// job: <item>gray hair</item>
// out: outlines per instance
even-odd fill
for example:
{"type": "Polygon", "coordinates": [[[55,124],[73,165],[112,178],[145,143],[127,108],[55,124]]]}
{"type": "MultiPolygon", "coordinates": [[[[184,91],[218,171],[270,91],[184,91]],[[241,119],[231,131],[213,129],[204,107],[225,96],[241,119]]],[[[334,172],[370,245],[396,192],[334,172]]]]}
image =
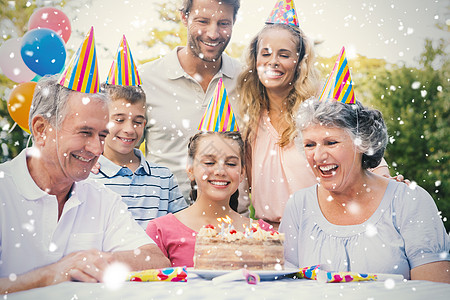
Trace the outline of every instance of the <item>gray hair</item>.
{"type": "Polygon", "coordinates": [[[363,152],[362,161],[362,169],[374,168],[379,165],[386,149],[388,138],[386,126],[380,111],[366,107],[357,101],[356,104],[347,104],[331,100],[319,102],[317,99],[305,101],[300,107],[297,118],[296,123],[301,132],[312,125],[318,125],[330,127],[340,128],[346,131],[350,136],[359,150],[363,152]]]}
{"type": "MultiPolygon", "coordinates": [[[[67,109],[68,105],[67,105],[71,95],[79,92],[71,90],[58,84],[59,75],[53,75],[41,78],[36,86],[31,104],[29,116],[29,125],[30,131],[33,137],[32,125],[32,121],[35,116],[40,115],[44,117],[54,127],[59,128],[68,113],[67,109]],[[58,118],[56,117],[57,113],[60,114],[58,118]]],[[[98,100],[102,102],[106,105],[108,105],[110,100],[106,94],[100,93],[93,94],[85,94],[88,98],[98,100]]]]}

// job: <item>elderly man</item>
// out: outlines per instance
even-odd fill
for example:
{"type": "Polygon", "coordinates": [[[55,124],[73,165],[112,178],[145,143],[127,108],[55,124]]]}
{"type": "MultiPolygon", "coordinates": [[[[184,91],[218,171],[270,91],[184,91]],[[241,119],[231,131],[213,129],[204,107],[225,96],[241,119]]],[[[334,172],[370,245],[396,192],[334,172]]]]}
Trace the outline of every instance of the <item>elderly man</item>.
{"type": "Polygon", "coordinates": [[[222,78],[234,109],[237,109],[236,80],[241,68],[238,61],[229,57],[224,51],[231,38],[233,28],[240,5],[240,0],[184,0],[180,11],[182,20],[187,29],[187,45],[183,47],[178,47],[164,57],[144,65],[141,71],[141,77],[143,81],[143,87],[147,95],[149,122],[145,133],[147,159],[153,162],[170,168],[177,178],[180,189],[186,199],[188,199],[191,186],[185,170],[187,155],[187,145],[190,137],[197,132],[197,126],[212,96],[218,81],[222,78]]]}
{"type": "Polygon", "coordinates": [[[7,293],[74,280],[86,282],[101,282],[106,268],[113,262],[120,262],[128,265],[130,271],[170,266],[169,261],[131,216],[119,195],[92,181],[86,180],[92,167],[103,151],[103,144],[108,131],[108,98],[102,94],[88,94],[75,91],[58,84],[56,77],[42,78],[36,88],[30,113],[29,125],[35,146],[24,150],[13,160],[0,165],[0,293],[7,293]]]}

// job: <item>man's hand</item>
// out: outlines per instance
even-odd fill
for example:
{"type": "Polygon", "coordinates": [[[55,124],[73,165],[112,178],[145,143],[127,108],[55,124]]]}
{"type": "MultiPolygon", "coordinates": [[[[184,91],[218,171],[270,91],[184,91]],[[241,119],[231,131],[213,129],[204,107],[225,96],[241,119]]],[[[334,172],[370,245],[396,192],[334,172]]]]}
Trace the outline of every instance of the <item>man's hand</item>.
{"type": "Polygon", "coordinates": [[[103,275],[106,268],[109,264],[113,262],[113,254],[93,249],[71,253],[55,263],[29,272],[19,276],[13,280],[6,278],[0,278],[0,294],[4,294],[57,284],[66,281],[78,281],[95,283],[103,281],[103,275]]]}
{"type": "Polygon", "coordinates": [[[71,253],[57,262],[44,268],[49,280],[48,283],[49,285],[71,280],[75,281],[88,282],[94,283],[103,281],[103,275],[106,268],[109,264],[113,262],[113,255],[110,253],[103,252],[93,249],[71,253]]]}

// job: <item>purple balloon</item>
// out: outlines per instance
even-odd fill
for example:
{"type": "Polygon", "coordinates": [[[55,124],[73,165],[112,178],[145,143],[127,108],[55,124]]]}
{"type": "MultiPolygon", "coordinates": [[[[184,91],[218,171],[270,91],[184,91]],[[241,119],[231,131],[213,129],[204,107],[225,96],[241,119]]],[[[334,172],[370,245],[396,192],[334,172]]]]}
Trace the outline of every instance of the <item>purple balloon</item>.
{"type": "Polygon", "coordinates": [[[28,67],[37,74],[41,76],[55,74],[59,73],[65,64],[66,56],[66,51],[63,39],[54,31],[46,28],[41,28],[28,31],[23,37],[22,42],[21,55],[23,60],[28,67]]]}
{"type": "Polygon", "coordinates": [[[34,78],[37,75],[27,67],[22,59],[21,54],[21,38],[11,38],[3,43],[0,48],[0,67],[6,77],[7,77],[11,80],[18,83],[27,82],[34,78]]]}

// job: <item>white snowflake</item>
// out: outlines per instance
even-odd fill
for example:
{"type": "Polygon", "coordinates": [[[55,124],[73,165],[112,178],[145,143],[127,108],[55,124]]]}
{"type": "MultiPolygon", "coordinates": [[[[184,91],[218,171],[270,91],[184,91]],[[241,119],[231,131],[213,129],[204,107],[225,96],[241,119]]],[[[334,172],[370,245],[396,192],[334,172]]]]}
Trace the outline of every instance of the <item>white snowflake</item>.
{"type": "Polygon", "coordinates": [[[118,262],[114,262],[107,267],[106,268],[104,272],[103,279],[104,282],[106,287],[111,290],[116,290],[120,288],[123,284],[123,283],[126,279],[130,271],[127,265],[123,263],[118,262]]]}

